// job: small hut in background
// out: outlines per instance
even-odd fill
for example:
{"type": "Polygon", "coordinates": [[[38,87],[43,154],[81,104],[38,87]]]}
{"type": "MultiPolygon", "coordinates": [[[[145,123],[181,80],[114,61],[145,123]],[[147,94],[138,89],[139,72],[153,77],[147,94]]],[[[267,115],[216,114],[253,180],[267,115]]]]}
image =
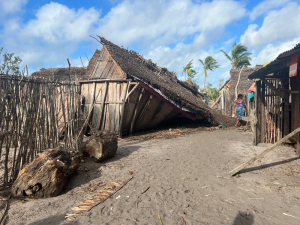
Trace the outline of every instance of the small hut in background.
{"type": "MultiPolygon", "coordinates": [[[[256,71],[264,66],[260,65],[256,65],[256,67],[252,68],[234,69],[230,70],[230,79],[226,81],[224,85],[220,88],[219,92],[221,96],[219,100],[217,108],[221,110],[224,115],[232,116],[234,112],[234,103],[237,98],[238,93],[239,94],[243,94],[245,102],[248,107],[246,108],[250,109],[251,108],[250,103],[248,100],[248,91],[254,81],[248,80],[248,76],[255,71],[256,71]]],[[[249,112],[245,111],[245,116],[249,116],[249,112]]]]}
{"type": "MultiPolygon", "coordinates": [[[[255,128],[255,144],[262,143],[274,143],[276,142],[300,126],[300,71],[299,66],[300,42],[292,49],[282,53],[273,61],[264,67],[252,73],[248,78],[253,80],[256,79],[255,110],[257,120],[255,128]]],[[[300,134],[298,134],[289,140],[297,146],[297,154],[300,155],[300,134]]]]}
{"type": "Polygon", "coordinates": [[[83,110],[88,122],[87,130],[90,128],[97,130],[102,130],[106,129],[115,131],[121,136],[126,133],[131,134],[138,131],[153,128],[163,121],[178,117],[185,117],[193,120],[200,119],[204,119],[212,124],[225,124],[228,126],[235,124],[235,120],[225,117],[219,113],[211,109],[202,102],[202,96],[197,87],[179,80],[174,72],[170,72],[166,69],[158,66],[150,60],[144,59],[141,55],[134,51],[129,51],[112,43],[100,36],[100,42],[103,46],[102,50],[96,50],[88,65],[86,75],[87,79],[79,81],[81,85],[81,95],[84,96],[83,105],[83,110]]]}
{"type": "Polygon", "coordinates": [[[55,81],[67,81],[67,83],[71,77],[71,81],[84,80],[86,80],[87,79],[86,74],[87,68],[85,67],[71,67],[69,71],[69,68],[53,68],[45,69],[43,68],[36,72],[32,73],[31,77],[37,78],[48,79],[55,81]],[[70,73],[70,77],[69,75],[70,73]]]}

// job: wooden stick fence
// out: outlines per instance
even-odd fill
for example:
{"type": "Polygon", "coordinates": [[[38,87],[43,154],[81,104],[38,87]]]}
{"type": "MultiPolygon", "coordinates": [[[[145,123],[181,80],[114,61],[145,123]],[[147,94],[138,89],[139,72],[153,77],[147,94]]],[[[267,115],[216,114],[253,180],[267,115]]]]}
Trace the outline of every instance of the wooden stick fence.
{"type": "Polygon", "coordinates": [[[61,83],[55,82],[16,76],[0,75],[0,169],[0,187],[13,182],[25,164],[31,162],[36,155],[45,149],[52,148],[62,145],[67,149],[77,149],[82,139],[78,136],[82,122],[82,116],[80,108],[80,87],[74,83],[61,83]]]}

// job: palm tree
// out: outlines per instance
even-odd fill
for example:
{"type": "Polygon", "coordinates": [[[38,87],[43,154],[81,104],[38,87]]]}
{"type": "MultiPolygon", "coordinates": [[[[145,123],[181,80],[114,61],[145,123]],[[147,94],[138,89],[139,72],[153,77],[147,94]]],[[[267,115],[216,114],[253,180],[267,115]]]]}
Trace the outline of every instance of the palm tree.
{"type": "Polygon", "coordinates": [[[192,60],[184,67],[183,68],[183,72],[185,76],[185,82],[186,80],[186,74],[188,70],[193,68],[192,63],[193,60],[192,60]]]}
{"type": "Polygon", "coordinates": [[[193,79],[197,73],[196,71],[192,69],[188,69],[187,71],[187,75],[188,75],[187,81],[192,84],[196,84],[196,83],[193,79]]]}
{"type": "Polygon", "coordinates": [[[232,68],[233,69],[239,69],[243,67],[243,66],[246,67],[251,65],[250,62],[252,53],[247,52],[248,50],[248,48],[240,43],[241,44],[238,44],[234,43],[231,49],[231,56],[228,55],[224,50],[220,49],[231,62],[232,68]]]}
{"type": "Polygon", "coordinates": [[[210,70],[212,71],[218,68],[219,68],[218,62],[213,58],[213,57],[210,56],[206,57],[205,62],[204,62],[200,59],[198,60],[202,63],[203,67],[205,76],[204,81],[204,86],[203,90],[205,91],[205,86],[207,75],[207,71],[210,70]]]}

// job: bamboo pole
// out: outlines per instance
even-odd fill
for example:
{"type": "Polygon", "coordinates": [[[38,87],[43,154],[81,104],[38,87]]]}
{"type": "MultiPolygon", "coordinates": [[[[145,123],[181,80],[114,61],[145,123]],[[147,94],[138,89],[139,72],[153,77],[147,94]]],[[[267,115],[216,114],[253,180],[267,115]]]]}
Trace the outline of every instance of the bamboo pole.
{"type": "Polygon", "coordinates": [[[235,170],[230,171],[230,176],[232,176],[236,174],[243,169],[247,167],[257,160],[261,158],[269,152],[276,148],[278,146],[285,141],[296,134],[300,131],[300,127],[298,127],[298,128],[283,138],[279,141],[277,142],[257,156],[251,159],[247,162],[241,165],[234,169],[235,170]]]}

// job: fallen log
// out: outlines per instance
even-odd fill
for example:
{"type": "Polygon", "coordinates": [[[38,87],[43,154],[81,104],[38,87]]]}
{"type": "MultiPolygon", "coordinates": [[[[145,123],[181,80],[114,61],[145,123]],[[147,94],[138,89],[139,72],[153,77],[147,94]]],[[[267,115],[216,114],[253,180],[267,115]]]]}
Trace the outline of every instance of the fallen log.
{"type": "Polygon", "coordinates": [[[103,130],[105,131],[94,131],[94,133],[89,140],[85,142],[80,146],[79,151],[80,151],[86,156],[88,156],[95,159],[96,162],[100,162],[110,158],[114,157],[117,151],[118,145],[117,136],[115,131],[103,130]]]}
{"type": "Polygon", "coordinates": [[[58,148],[50,149],[44,151],[36,156],[34,160],[30,163],[25,165],[25,166],[19,173],[17,178],[12,187],[11,193],[13,197],[44,198],[53,197],[59,195],[67,181],[69,176],[78,168],[81,162],[82,154],[76,152],[72,152],[66,151],[59,147],[58,148]]]}
{"type": "Polygon", "coordinates": [[[300,131],[300,127],[298,127],[298,128],[280,140],[267,149],[257,156],[251,159],[247,162],[236,168],[229,173],[231,177],[232,176],[236,174],[243,169],[250,165],[257,160],[261,158],[266,154],[275,148],[288,139],[293,136],[300,131]]]}

